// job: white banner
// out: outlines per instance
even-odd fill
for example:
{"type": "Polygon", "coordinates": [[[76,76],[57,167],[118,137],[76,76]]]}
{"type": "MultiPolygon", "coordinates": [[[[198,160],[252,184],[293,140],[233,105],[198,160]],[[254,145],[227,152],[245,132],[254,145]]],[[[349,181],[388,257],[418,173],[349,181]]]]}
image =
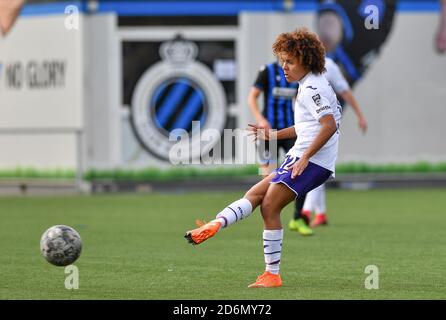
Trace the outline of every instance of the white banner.
{"type": "Polygon", "coordinates": [[[84,102],[83,77],[83,54],[82,17],[78,16],[80,20],[79,28],[68,28],[65,23],[68,16],[62,15],[45,16],[20,17],[10,33],[6,37],[0,38],[0,148],[3,152],[0,156],[0,168],[32,167],[37,168],[76,168],[80,160],[79,133],[84,127],[83,106],[84,102]]]}
{"type": "Polygon", "coordinates": [[[64,23],[66,16],[46,16],[44,17],[21,17],[7,37],[0,39],[0,128],[78,128],[83,127],[83,119],[82,106],[83,102],[82,61],[82,32],[78,29],[67,29],[64,23]]]}

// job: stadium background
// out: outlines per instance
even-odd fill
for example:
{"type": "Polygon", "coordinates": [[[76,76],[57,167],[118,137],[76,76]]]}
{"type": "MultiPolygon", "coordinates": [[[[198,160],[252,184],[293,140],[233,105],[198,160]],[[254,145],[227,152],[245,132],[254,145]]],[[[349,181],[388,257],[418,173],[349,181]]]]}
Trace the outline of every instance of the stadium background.
{"type": "MultiPolygon", "coordinates": [[[[198,45],[197,61],[212,74],[211,80],[222,93],[209,104],[204,89],[197,89],[201,105],[194,119],[195,106],[189,105],[190,110],[173,116],[183,121],[161,124],[168,126],[183,126],[198,119],[204,105],[224,119],[219,128],[244,128],[252,120],[245,100],[259,67],[273,58],[270,48],[276,33],[300,26],[315,29],[317,1],[252,1],[176,2],[174,11],[170,1],[136,1],[132,2],[108,1],[74,2],[80,13],[79,29],[66,29],[64,24],[71,11],[64,12],[70,2],[32,1],[23,8],[21,16],[11,33],[0,44],[1,77],[0,146],[4,153],[0,160],[0,168],[69,169],[122,169],[170,166],[164,151],[154,152],[152,147],[132,129],[130,112],[136,84],[155,63],[164,61],[158,54],[160,44],[179,36],[198,45]],[[56,64],[56,81],[45,83],[45,63],[56,64]],[[42,74],[41,81],[26,79],[28,64],[35,64],[42,74]],[[57,63],[63,65],[63,73],[57,74],[57,63]]],[[[388,7],[396,11],[395,17],[383,28],[371,32],[387,34],[386,42],[375,46],[379,53],[355,84],[355,93],[371,125],[367,136],[359,136],[351,109],[345,113],[339,163],[398,164],[414,164],[421,161],[436,163],[446,161],[445,142],[439,138],[442,128],[445,74],[445,59],[434,51],[433,39],[438,23],[439,2],[434,1],[391,1],[388,7]]],[[[152,100],[163,81],[175,89],[173,75],[166,74],[149,93],[152,100]]],[[[366,34],[361,45],[367,46],[370,37],[366,34]]],[[[167,90],[164,94],[171,97],[176,92],[167,90]]],[[[145,103],[156,105],[157,101],[141,101],[145,103]]],[[[201,118],[203,128],[208,119],[201,118]]],[[[236,151],[232,156],[241,157],[236,151]]]]}
{"type": "MultiPolygon", "coordinates": [[[[224,254],[229,254],[224,241],[232,236],[240,249],[231,253],[230,262],[205,250],[189,253],[180,235],[201,212],[214,212],[259,178],[251,168],[225,166],[231,173],[208,173],[217,180],[197,180],[199,173],[187,170],[209,168],[198,165],[172,166],[163,155],[163,145],[150,144],[132,121],[132,110],[151,105],[155,109],[181,93],[181,88],[198,99],[176,113],[174,119],[155,115],[157,124],[167,130],[178,124],[190,131],[189,120],[199,120],[205,127],[213,111],[218,130],[243,128],[252,121],[246,101],[249,90],[260,66],[272,60],[271,44],[278,33],[302,26],[315,30],[319,1],[28,1],[10,33],[0,40],[0,188],[4,194],[45,190],[46,197],[5,197],[1,198],[3,267],[0,298],[175,298],[293,299],[306,298],[444,298],[444,189],[432,190],[428,187],[445,185],[446,141],[442,140],[446,75],[446,59],[434,49],[434,38],[439,22],[439,1],[380,1],[396,12],[388,28],[372,31],[386,33],[385,41],[369,48],[373,41],[361,41],[366,50],[380,49],[362,76],[355,80],[354,91],[369,122],[369,133],[360,136],[352,111],[348,108],[344,115],[339,161],[341,173],[333,185],[366,191],[329,190],[328,207],[336,214],[331,228],[317,233],[313,241],[288,242],[288,252],[313,252],[312,260],[305,262],[289,254],[288,278],[302,278],[309,284],[297,292],[290,286],[282,293],[250,293],[230,287],[225,279],[218,290],[204,289],[207,278],[201,279],[191,263],[200,258],[207,267],[199,272],[216,276],[220,271],[213,263],[230,264],[233,269],[245,269],[246,247],[256,254],[260,221],[257,216],[208,247],[224,254]],[[88,245],[79,262],[85,287],[77,295],[62,288],[63,272],[46,265],[38,255],[37,240],[46,227],[61,222],[74,226],[88,245]],[[183,63],[179,77],[160,54],[160,47],[180,37],[196,46],[196,57],[183,63]],[[121,190],[142,191],[144,196],[128,195],[96,197],[52,197],[61,190],[76,191],[114,190],[121,180],[133,186],[143,181],[141,189],[121,185],[121,190]],[[389,284],[376,294],[365,291],[362,286],[363,266],[374,262],[383,267],[389,284]],[[206,193],[179,195],[177,191],[218,189],[221,185],[234,191],[220,194],[206,193]],[[75,12],[66,8],[73,4],[79,12],[79,29],[65,25],[75,12]],[[370,190],[382,180],[387,182],[383,191],[370,190]],[[304,275],[290,268],[293,263],[308,271],[304,275]],[[331,276],[324,271],[328,268],[345,272],[331,276]],[[148,194],[153,187],[169,194],[148,194]],[[157,169],[172,170],[172,176],[162,175],[157,169]],[[146,272],[163,280],[157,285],[146,272]],[[388,188],[397,186],[406,188],[396,191],[388,188]],[[158,62],[157,73],[150,73],[158,62]],[[12,232],[25,225],[23,232],[12,232]],[[200,76],[210,80],[201,84],[200,76]],[[140,82],[140,97],[135,93],[140,82]],[[170,184],[155,184],[168,179],[170,184]],[[226,174],[238,178],[226,180],[226,174]],[[95,182],[103,188],[95,189],[95,182]]],[[[229,270],[230,277],[244,285],[244,276],[229,270]]],[[[228,158],[242,157],[237,145],[228,158]]],[[[261,265],[261,256],[253,254],[252,261],[261,265]]]]}

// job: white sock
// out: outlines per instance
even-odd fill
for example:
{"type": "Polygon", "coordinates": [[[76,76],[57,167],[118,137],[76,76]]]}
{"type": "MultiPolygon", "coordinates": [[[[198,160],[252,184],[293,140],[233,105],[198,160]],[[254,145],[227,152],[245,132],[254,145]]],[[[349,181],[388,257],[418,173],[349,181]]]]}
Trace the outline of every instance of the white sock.
{"type": "Polygon", "coordinates": [[[220,212],[213,221],[217,221],[221,223],[221,228],[224,228],[240,220],[247,218],[252,212],[252,205],[250,201],[244,198],[243,198],[234,202],[220,212]]]}
{"type": "Polygon", "coordinates": [[[315,190],[317,189],[314,189],[307,193],[303,208],[303,211],[309,211],[311,212],[315,210],[315,190]]]}
{"type": "Polygon", "coordinates": [[[281,254],[282,247],[283,233],[283,229],[278,230],[264,230],[263,235],[263,247],[266,267],[266,271],[275,274],[279,274],[281,254]]]}
{"type": "Polygon", "coordinates": [[[318,214],[325,214],[326,210],[325,190],[325,186],[323,183],[322,185],[312,191],[313,192],[315,193],[315,213],[318,214]]]}

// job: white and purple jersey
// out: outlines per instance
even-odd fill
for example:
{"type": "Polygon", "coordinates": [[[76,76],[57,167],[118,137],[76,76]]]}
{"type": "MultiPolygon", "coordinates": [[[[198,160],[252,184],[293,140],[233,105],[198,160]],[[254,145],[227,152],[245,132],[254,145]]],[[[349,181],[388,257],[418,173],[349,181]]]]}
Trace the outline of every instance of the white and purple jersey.
{"type": "MultiPolygon", "coordinates": [[[[317,75],[310,72],[299,81],[299,88],[294,110],[295,126],[297,137],[295,144],[287,154],[300,158],[314,140],[322,127],[319,121],[323,116],[331,114],[334,118],[339,129],[341,116],[341,107],[338,101],[335,93],[324,75],[317,75]]],[[[338,150],[338,145],[339,131],[337,131],[316,154],[308,160],[332,172],[333,178],[335,174],[335,166],[338,150]]]]}

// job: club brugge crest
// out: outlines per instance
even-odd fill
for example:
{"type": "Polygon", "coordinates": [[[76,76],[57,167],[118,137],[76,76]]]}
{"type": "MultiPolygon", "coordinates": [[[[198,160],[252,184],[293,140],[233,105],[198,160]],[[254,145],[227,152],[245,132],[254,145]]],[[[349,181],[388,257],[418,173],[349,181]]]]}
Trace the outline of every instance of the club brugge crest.
{"type": "Polygon", "coordinates": [[[161,61],[150,67],[140,78],[133,93],[131,105],[131,123],[137,138],[143,147],[150,153],[160,159],[169,160],[169,152],[174,144],[187,143],[191,151],[189,156],[193,159],[212,150],[213,144],[202,144],[201,133],[210,128],[222,131],[226,120],[226,100],[223,87],[206,65],[195,60],[198,53],[198,49],[195,43],[177,37],[175,40],[164,42],[160,48],[161,61]],[[172,141],[168,136],[174,131],[182,132],[188,139],[180,139],[172,141]],[[199,124],[200,130],[193,129],[192,124],[199,124]]]}

